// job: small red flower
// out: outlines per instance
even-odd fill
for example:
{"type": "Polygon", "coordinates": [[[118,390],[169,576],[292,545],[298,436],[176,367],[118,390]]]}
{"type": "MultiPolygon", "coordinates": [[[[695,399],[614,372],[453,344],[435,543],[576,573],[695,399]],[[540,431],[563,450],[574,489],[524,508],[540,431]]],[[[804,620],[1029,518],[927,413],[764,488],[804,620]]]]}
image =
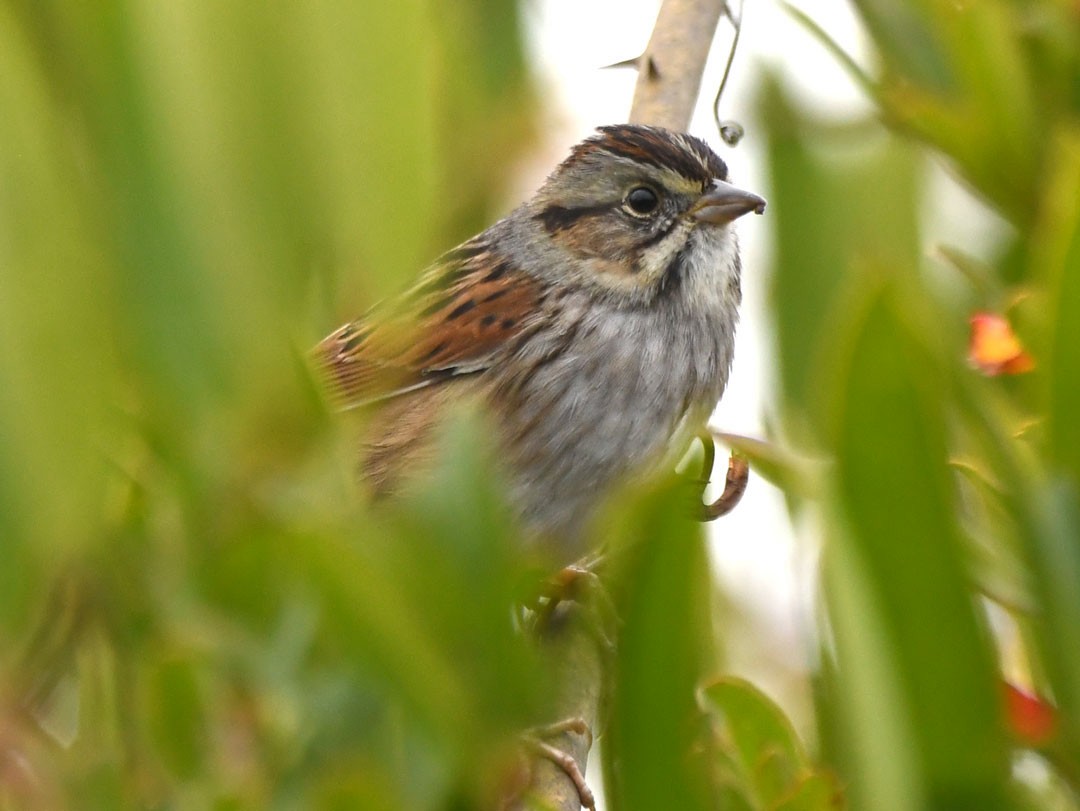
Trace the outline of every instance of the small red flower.
{"type": "Polygon", "coordinates": [[[1043,699],[1033,694],[1027,692],[1008,682],[1004,682],[1005,714],[1009,729],[1023,744],[1036,748],[1047,744],[1055,737],[1057,729],[1057,714],[1055,708],[1043,699]]]}
{"type": "Polygon", "coordinates": [[[1034,358],[1024,350],[1007,319],[1003,316],[987,312],[977,312],[970,317],[971,337],[969,348],[969,362],[985,375],[992,376],[1003,374],[1018,374],[1030,371],[1035,367],[1034,358]]]}

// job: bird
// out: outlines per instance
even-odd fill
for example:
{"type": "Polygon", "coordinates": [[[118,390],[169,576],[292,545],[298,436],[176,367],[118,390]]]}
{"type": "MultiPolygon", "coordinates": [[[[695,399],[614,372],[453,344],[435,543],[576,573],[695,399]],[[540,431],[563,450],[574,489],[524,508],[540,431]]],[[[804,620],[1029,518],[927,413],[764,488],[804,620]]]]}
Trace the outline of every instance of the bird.
{"type": "Polygon", "coordinates": [[[654,126],[622,124],[601,127],[569,151],[532,197],[490,227],[444,254],[409,289],[328,335],[314,350],[314,363],[341,408],[367,410],[359,471],[376,497],[393,493],[432,459],[439,418],[461,402],[478,400],[490,415],[505,472],[508,499],[527,537],[569,561],[588,551],[590,524],[603,500],[622,483],[673,464],[717,406],[730,374],[741,293],[741,261],[733,223],[748,212],[764,213],[765,199],[730,183],[728,166],[703,140],[691,135],[654,126]]]}

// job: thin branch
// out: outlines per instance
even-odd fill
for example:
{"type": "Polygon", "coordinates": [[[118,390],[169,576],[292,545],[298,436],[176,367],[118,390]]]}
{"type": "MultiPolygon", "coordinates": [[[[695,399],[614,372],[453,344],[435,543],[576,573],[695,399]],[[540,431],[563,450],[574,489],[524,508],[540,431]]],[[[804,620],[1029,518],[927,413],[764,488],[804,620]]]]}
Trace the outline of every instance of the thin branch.
{"type": "Polygon", "coordinates": [[[719,21],[727,7],[725,0],[664,0],[647,47],[639,61],[639,65],[651,65],[652,70],[640,70],[629,122],[661,126],[677,130],[687,130],[699,94],[703,72],[719,21]]]}
{"type": "MultiPolygon", "coordinates": [[[[599,723],[604,669],[602,646],[607,643],[597,633],[595,606],[570,600],[559,603],[536,630],[546,655],[559,664],[553,713],[561,721],[548,729],[530,733],[530,737],[542,739],[542,743],[567,756],[580,774],[584,774],[590,749],[599,723]]],[[[582,806],[582,793],[572,774],[548,754],[542,752],[531,757],[531,776],[529,790],[509,807],[513,811],[541,808],[562,811],[578,811],[582,806]]]]}

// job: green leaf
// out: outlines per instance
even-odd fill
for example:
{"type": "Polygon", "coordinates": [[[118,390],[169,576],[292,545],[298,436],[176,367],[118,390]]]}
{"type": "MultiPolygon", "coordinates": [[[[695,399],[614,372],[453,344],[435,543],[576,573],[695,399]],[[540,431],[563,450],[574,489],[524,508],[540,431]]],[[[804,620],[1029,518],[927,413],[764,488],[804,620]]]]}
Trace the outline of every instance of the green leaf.
{"type": "Polygon", "coordinates": [[[800,780],[792,793],[773,807],[773,811],[836,811],[846,807],[841,791],[834,776],[828,773],[810,773],[800,780]]]}
{"type": "Polygon", "coordinates": [[[802,458],[776,442],[722,432],[717,432],[713,435],[732,450],[747,458],[753,471],[788,494],[811,498],[819,495],[819,484],[824,478],[826,466],[824,462],[802,458]]]}
{"type": "Polygon", "coordinates": [[[855,5],[875,42],[878,46],[887,65],[914,84],[944,92],[955,87],[955,81],[940,31],[933,25],[934,21],[925,9],[929,2],[894,3],[889,0],[855,0],[855,5]]]}
{"type": "Polygon", "coordinates": [[[784,0],[781,0],[781,7],[811,34],[834,58],[844,69],[852,80],[871,98],[876,94],[876,86],[874,81],[840,45],[808,14],[784,0]]]}
{"type": "Polygon", "coordinates": [[[526,579],[517,538],[498,511],[487,458],[454,451],[434,494],[408,503],[414,515],[370,514],[356,506],[355,439],[331,436],[297,360],[316,339],[420,271],[428,261],[491,218],[509,174],[500,170],[525,151],[535,111],[514,3],[468,0],[435,8],[423,0],[383,4],[189,0],[174,5],[105,0],[92,3],[0,3],[0,419],[0,647],[7,652],[0,679],[11,686],[12,759],[41,764],[31,807],[331,807],[452,808],[490,776],[488,754],[537,714],[544,674],[513,625],[512,609],[526,579]],[[52,607],[46,597],[69,578],[79,598],[52,607]],[[69,684],[77,694],[77,712],[60,701],[69,684]],[[72,742],[58,748],[37,724],[72,742]]]}
{"type": "Polygon", "coordinates": [[[203,703],[200,696],[196,663],[178,658],[169,658],[158,663],[150,677],[150,690],[146,708],[154,741],[165,765],[177,778],[188,779],[195,777],[202,770],[207,751],[208,738],[203,703]]]}
{"type": "Polygon", "coordinates": [[[755,687],[746,681],[732,677],[725,677],[709,684],[703,689],[702,694],[708,708],[719,715],[722,735],[729,740],[738,754],[743,773],[750,778],[757,794],[763,801],[771,803],[788,790],[798,772],[806,763],[794,729],[780,708],[755,687]]]}
{"type": "Polygon", "coordinates": [[[552,720],[543,713],[551,680],[546,664],[514,622],[514,608],[538,587],[536,576],[527,565],[527,550],[505,504],[489,443],[492,433],[476,414],[463,414],[445,423],[432,469],[396,500],[355,519],[356,530],[344,538],[319,537],[305,553],[311,586],[326,601],[325,644],[340,649],[358,672],[376,685],[393,710],[381,735],[415,736],[417,751],[397,766],[411,785],[425,760],[432,760],[433,784],[457,787],[464,795],[478,799],[496,778],[488,771],[505,767],[505,756],[524,729],[552,720]]]}
{"type": "Polygon", "coordinates": [[[817,772],[807,757],[791,723],[779,707],[752,684],[736,677],[724,677],[711,683],[701,691],[705,710],[716,717],[720,779],[733,782],[754,799],[752,807],[762,809],[803,809],[817,811],[844,807],[842,795],[834,778],[826,772],[817,772]]]}
{"type": "Polygon", "coordinates": [[[623,624],[616,651],[610,725],[603,750],[607,794],[613,808],[630,810],[664,808],[711,809],[703,763],[687,756],[698,735],[701,718],[695,693],[712,658],[712,631],[709,621],[709,569],[700,528],[686,518],[686,483],[672,481],[639,499],[618,502],[617,526],[612,529],[613,595],[623,624]]]}
{"type": "Polygon", "coordinates": [[[777,80],[771,80],[761,93],[762,114],[769,123],[772,216],[777,236],[777,256],[770,290],[777,323],[786,436],[805,446],[809,427],[812,436],[824,429],[820,422],[827,407],[827,391],[821,380],[823,354],[848,305],[846,298],[855,258],[887,260],[914,272],[920,262],[916,216],[919,187],[918,155],[895,140],[882,137],[876,122],[836,125],[816,120],[798,108],[777,80]],[[838,165],[829,155],[858,143],[858,157],[838,165]]]}
{"type": "Polygon", "coordinates": [[[888,749],[872,748],[871,737],[911,759],[907,791],[911,808],[1007,808],[1005,788],[1007,753],[999,722],[996,670],[986,630],[974,611],[972,590],[963,569],[946,446],[940,365],[911,326],[919,301],[902,294],[896,281],[868,289],[861,305],[852,309],[846,331],[838,332],[847,357],[835,382],[836,408],[834,414],[839,508],[846,519],[846,532],[834,523],[830,539],[830,617],[836,631],[841,692],[863,696],[849,722],[851,756],[865,767],[854,774],[852,805],[865,809],[892,807],[884,798],[894,796],[902,773],[870,770],[863,756],[888,757],[888,749]],[[883,677],[882,667],[891,675],[880,685],[879,702],[899,707],[901,715],[881,711],[880,723],[872,723],[874,686],[868,679],[883,677]],[[852,666],[859,657],[877,661],[876,672],[852,666]]]}
{"type": "Polygon", "coordinates": [[[1075,587],[1080,580],[1080,501],[1075,484],[1058,480],[1044,484],[1032,483],[1028,490],[1032,522],[1029,539],[1035,593],[1040,597],[1041,609],[1034,622],[1049,679],[1061,718],[1062,738],[1053,745],[1059,749],[1061,766],[1071,769],[1071,779],[1080,778],[1080,659],[1080,591],[1075,587]]]}
{"type": "Polygon", "coordinates": [[[1080,387],[1080,230],[1080,132],[1063,133],[1056,146],[1053,172],[1040,208],[1040,220],[1035,233],[1032,254],[1032,274],[1045,284],[1045,299],[1039,302],[1038,323],[1043,325],[1043,343],[1035,350],[1043,369],[1045,408],[1047,416],[1046,448],[1050,461],[1074,482],[1080,484],[1080,387]]]}

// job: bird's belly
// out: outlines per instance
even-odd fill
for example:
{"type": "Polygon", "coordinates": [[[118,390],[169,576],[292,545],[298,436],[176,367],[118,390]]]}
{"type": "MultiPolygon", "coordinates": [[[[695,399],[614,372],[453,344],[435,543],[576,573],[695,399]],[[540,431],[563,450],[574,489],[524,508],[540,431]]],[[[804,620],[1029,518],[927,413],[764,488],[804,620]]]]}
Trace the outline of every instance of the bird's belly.
{"type": "Polygon", "coordinates": [[[610,318],[592,330],[576,333],[573,351],[559,353],[533,368],[527,379],[516,381],[513,398],[499,407],[511,462],[512,495],[526,525],[543,536],[556,539],[571,554],[581,554],[587,546],[584,535],[594,510],[615,485],[629,478],[656,470],[669,453],[674,435],[689,421],[699,422],[707,418],[721,394],[730,357],[716,336],[688,331],[678,336],[652,332],[610,318]]]}

